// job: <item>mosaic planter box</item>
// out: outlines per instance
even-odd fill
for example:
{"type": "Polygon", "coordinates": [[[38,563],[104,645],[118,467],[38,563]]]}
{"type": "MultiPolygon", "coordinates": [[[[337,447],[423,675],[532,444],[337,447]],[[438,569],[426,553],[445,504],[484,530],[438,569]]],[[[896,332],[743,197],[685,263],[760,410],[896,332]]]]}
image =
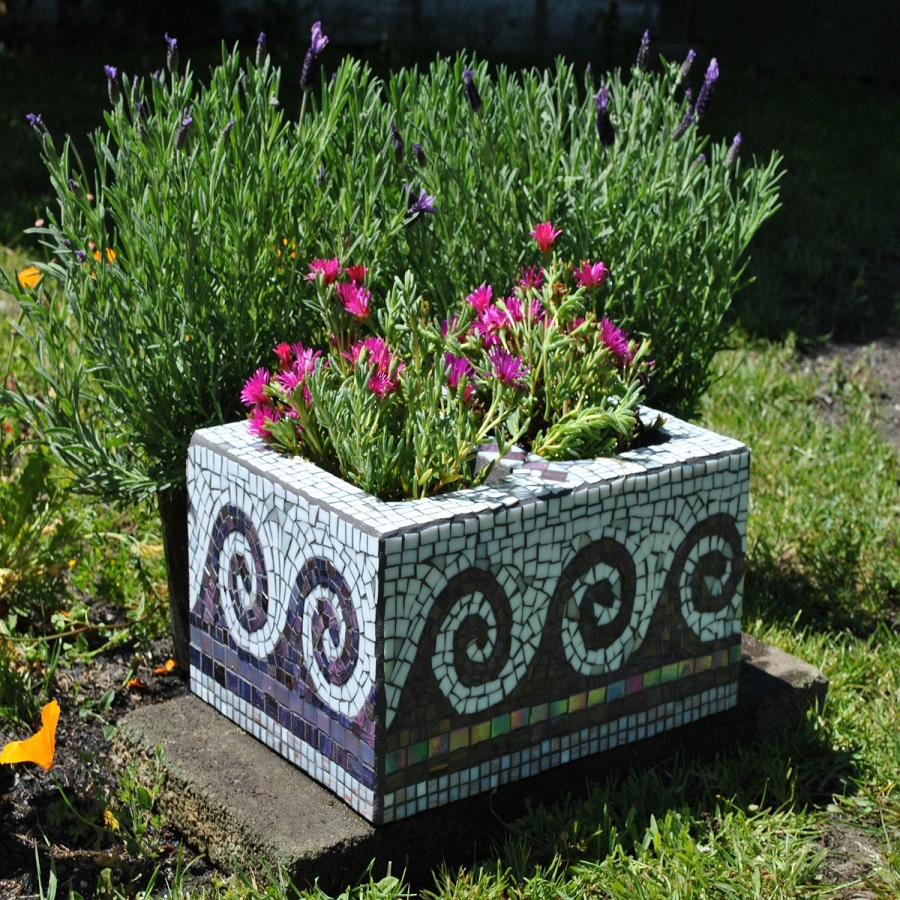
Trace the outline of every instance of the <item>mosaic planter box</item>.
{"type": "Polygon", "coordinates": [[[344,799],[375,824],[396,820],[734,706],[740,657],[740,617],[750,452],[741,444],[670,417],[662,432],[666,441],[609,458],[552,465],[533,457],[511,461],[512,473],[492,485],[418,502],[380,502],[301,459],[281,457],[248,435],[244,422],[197,431],[189,453],[191,606],[191,687],[195,693],[344,799]]]}

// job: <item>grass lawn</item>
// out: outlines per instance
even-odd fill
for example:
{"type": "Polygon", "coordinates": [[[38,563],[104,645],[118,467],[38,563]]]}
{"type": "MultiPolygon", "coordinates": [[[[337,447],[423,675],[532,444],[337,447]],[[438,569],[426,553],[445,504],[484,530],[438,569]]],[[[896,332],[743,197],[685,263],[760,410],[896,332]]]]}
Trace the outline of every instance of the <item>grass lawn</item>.
{"type": "MultiPolygon", "coordinates": [[[[538,807],[508,826],[506,839],[489,857],[457,871],[436,869],[428,897],[453,898],[899,896],[900,890],[900,468],[897,451],[877,434],[877,372],[806,371],[796,346],[836,330],[863,331],[875,323],[900,324],[897,285],[875,294],[871,272],[897,248],[900,231],[900,100],[896,87],[821,79],[722,78],[709,124],[724,135],[743,130],[746,151],[764,157],[773,146],[785,152],[784,210],[765,228],[754,254],[757,283],[739,298],[735,347],[718,356],[718,378],[703,403],[703,424],[748,443],[753,452],[744,629],[820,667],[831,681],[827,702],[799,729],[764,747],[725,747],[711,762],[677,758],[655,768],[613,773],[577,798],[538,807]],[[840,413],[834,425],[819,415],[823,396],[840,413]],[[868,847],[854,866],[838,866],[851,847],[868,847]]],[[[156,518],[149,508],[114,509],[83,497],[28,446],[29,426],[0,412],[0,734],[20,737],[34,728],[45,700],[61,696],[83,721],[105,722],[166,634],[165,583],[156,518]],[[119,680],[99,697],[79,692],[80,671],[112,656],[126,661],[119,680]]],[[[131,897],[162,893],[168,878],[168,896],[279,897],[291,890],[274,874],[270,884],[224,873],[200,882],[178,865],[161,875],[168,835],[149,788],[137,785],[131,772],[105,766],[106,784],[93,786],[102,802],[61,799],[50,781],[34,813],[58,858],[89,853],[90,887],[54,882],[55,895],[131,897]]],[[[43,78],[33,77],[36,54],[4,50],[0,58],[0,191],[5,198],[0,220],[4,267],[21,269],[31,248],[21,236],[47,197],[35,142],[21,120],[28,111],[59,117],[73,133],[91,126],[105,94],[105,80],[93,61],[47,58],[43,78]]],[[[385,876],[376,859],[372,878],[342,896],[373,899],[407,896],[403,878],[385,876]]],[[[0,366],[20,372],[22,349],[5,317],[0,334],[0,366]]],[[[5,765],[0,768],[0,804],[13,776],[5,765]]],[[[46,867],[41,897],[51,895],[46,867]]],[[[0,314],[15,312],[0,296],[0,314]]]]}

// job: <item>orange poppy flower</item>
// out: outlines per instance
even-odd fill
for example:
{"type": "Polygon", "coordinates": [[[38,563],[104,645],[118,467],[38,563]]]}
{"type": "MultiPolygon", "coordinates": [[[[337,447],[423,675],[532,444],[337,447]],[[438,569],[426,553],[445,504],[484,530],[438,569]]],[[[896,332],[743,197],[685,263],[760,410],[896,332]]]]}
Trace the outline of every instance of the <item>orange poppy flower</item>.
{"type": "MultiPolygon", "coordinates": [[[[105,248],[105,252],[108,264],[114,263],[117,257],[116,251],[110,247],[105,248]]],[[[93,249],[93,257],[98,261],[101,261],[101,255],[99,249],[93,249]]]]}
{"type": "Polygon", "coordinates": [[[164,664],[159,666],[154,669],[154,674],[161,675],[167,675],[174,671],[177,666],[177,664],[174,659],[168,658],[164,664]]]}
{"type": "Polygon", "coordinates": [[[58,702],[54,700],[44,705],[41,713],[42,725],[41,729],[32,737],[22,741],[13,741],[7,744],[0,753],[0,764],[9,764],[21,762],[33,762],[48,770],[52,767],[56,743],[55,736],[60,710],[58,702]]]}
{"type": "Polygon", "coordinates": [[[17,273],[17,279],[20,287],[29,289],[35,287],[42,277],[42,273],[34,266],[29,266],[17,273]]]}

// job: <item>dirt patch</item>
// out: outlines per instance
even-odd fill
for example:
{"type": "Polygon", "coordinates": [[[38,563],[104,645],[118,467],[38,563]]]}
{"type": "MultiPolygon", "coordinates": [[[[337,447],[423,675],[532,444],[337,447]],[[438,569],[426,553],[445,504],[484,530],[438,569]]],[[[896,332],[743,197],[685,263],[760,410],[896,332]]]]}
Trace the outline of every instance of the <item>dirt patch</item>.
{"type": "Polygon", "coordinates": [[[866,343],[830,343],[819,351],[804,358],[802,367],[819,375],[821,388],[817,395],[822,416],[828,421],[839,424],[844,420],[844,408],[837,398],[846,390],[864,390],[875,398],[877,406],[877,426],[884,437],[900,452],[900,334],[892,333],[866,343]]]}
{"type": "MultiPolygon", "coordinates": [[[[48,773],[32,764],[0,767],[0,898],[40,897],[39,876],[46,895],[51,859],[65,895],[69,886],[87,898],[101,892],[99,885],[106,880],[116,884],[144,885],[158,866],[157,887],[173,877],[180,855],[182,865],[192,861],[191,878],[198,886],[208,881],[210,870],[194,858],[190,848],[182,847],[179,835],[166,825],[142,838],[152,853],[149,859],[136,852],[125,836],[129,825],[122,813],[121,797],[116,799],[118,780],[109,767],[108,729],[123,715],[142,704],[161,702],[187,692],[187,685],[176,673],[156,674],[168,658],[166,642],[161,642],[135,666],[135,659],[127,652],[100,656],[86,664],[80,663],[58,670],[50,692],[61,704],[54,768],[48,773]],[[91,827],[91,823],[106,823],[105,831],[91,827]],[[40,877],[35,853],[40,857],[40,877]],[[60,787],[71,807],[63,799],[60,787]]],[[[27,736],[5,722],[0,732],[0,744],[27,736]]]]}
{"type": "Polygon", "coordinates": [[[850,822],[841,816],[834,816],[830,820],[821,840],[825,855],[820,872],[820,880],[823,885],[834,886],[835,892],[829,896],[846,900],[867,900],[885,895],[870,889],[867,885],[877,883],[879,869],[883,868],[885,863],[880,844],[875,835],[875,831],[850,822]]]}

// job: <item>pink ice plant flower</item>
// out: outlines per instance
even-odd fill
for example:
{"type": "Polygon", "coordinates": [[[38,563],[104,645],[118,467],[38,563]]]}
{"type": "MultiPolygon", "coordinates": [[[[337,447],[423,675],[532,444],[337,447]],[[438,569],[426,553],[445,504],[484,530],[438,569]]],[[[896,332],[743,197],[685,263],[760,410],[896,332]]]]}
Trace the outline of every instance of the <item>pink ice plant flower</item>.
{"type": "Polygon", "coordinates": [[[491,349],[488,355],[492,365],[493,373],[501,382],[517,386],[522,386],[526,375],[528,371],[527,367],[523,366],[521,358],[517,356],[513,356],[501,347],[497,346],[491,349]]]}
{"type": "Polygon", "coordinates": [[[346,270],[347,275],[352,282],[359,284],[365,281],[368,271],[367,267],[363,265],[354,265],[348,267],[346,270]]]}
{"type": "Polygon", "coordinates": [[[524,313],[521,301],[516,296],[511,296],[504,299],[509,321],[512,322],[519,322],[524,321],[524,313]]]}
{"type": "Polygon", "coordinates": [[[309,273],[305,276],[308,281],[314,281],[321,275],[323,283],[327,285],[333,284],[342,271],[338,258],[327,259],[315,259],[309,263],[309,273]]]}
{"type": "Polygon", "coordinates": [[[376,370],[371,376],[368,382],[368,388],[382,400],[390,393],[396,390],[399,384],[399,380],[380,370],[376,370]]]}
{"type": "Polygon", "coordinates": [[[261,404],[265,404],[267,401],[266,389],[269,383],[270,375],[267,369],[260,367],[247,381],[241,393],[241,399],[246,406],[255,406],[261,404]]]}
{"type": "Polygon", "coordinates": [[[365,360],[374,370],[368,382],[368,387],[381,399],[399,387],[399,376],[406,365],[402,360],[395,365],[393,355],[383,339],[376,337],[369,337],[351,346],[350,352],[343,355],[355,365],[366,354],[365,360]]]}
{"type": "Polygon", "coordinates": [[[342,283],[337,285],[337,293],[345,311],[360,320],[367,318],[369,314],[369,302],[371,295],[370,291],[356,282],[342,283]]]}
{"type": "Polygon", "coordinates": [[[483,314],[492,302],[492,287],[489,285],[481,285],[465,298],[478,314],[483,314]]]}
{"type": "Polygon", "coordinates": [[[292,364],[293,356],[293,352],[291,346],[285,342],[281,342],[273,348],[273,351],[279,360],[279,369],[284,370],[292,364]]]}
{"type": "Polygon", "coordinates": [[[314,371],[317,361],[322,355],[322,351],[304,347],[302,343],[298,342],[291,347],[294,358],[294,367],[304,375],[310,374],[314,371]]]}
{"type": "Polygon", "coordinates": [[[562,233],[562,229],[556,229],[551,221],[547,221],[542,223],[537,224],[529,234],[535,239],[542,253],[547,254],[552,248],[556,238],[562,233]]]}
{"type": "Polygon", "coordinates": [[[533,289],[538,289],[543,285],[544,271],[540,266],[522,267],[519,272],[519,276],[518,287],[524,290],[533,289]]]}
{"type": "Polygon", "coordinates": [[[278,421],[280,417],[278,410],[264,405],[258,405],[252,411],[251,416],[248,422],[248,429],[251,434],[268,441],[272,436],[271,429],[271,425],[278,421]]]}
{"type": "Polygon", "coordinates": [[[490,305],[485,310],[473,324],[472,330],[481,337],[485,347],[489,348],[499,343],[499,332],[511,322],[507,312],[494,305],[490,305]]]}
{"type": "Polygon", "coordinates": [[[476,388],[470,381],[475,372],[470,362],[464,357],[455,355],[450,352],[446,352],[444,358],[447,369],[447,383],[449,387],[455,390],[462,388],[464,402],[469,402],[476,388]]]}
{"type": "Polygon", "coordinates": [[[600,339],[610,350],[617,359],[619,366],[623,367],[631,362],[634,356],[634,351],[630,349],[628,335],[625,331],[614,324],[608,317],[604,317],[600,324],[600,339]]]}
{"type": "Polygon", "coordinates": [[[602,261],[597,263],[592,264],[586,260],[582,260],[581,267],[577,267],[572,271],[575,279],[579,286],[589,289],[593,289],[604,283],[608,275],[608,269],[602,261]]]}

